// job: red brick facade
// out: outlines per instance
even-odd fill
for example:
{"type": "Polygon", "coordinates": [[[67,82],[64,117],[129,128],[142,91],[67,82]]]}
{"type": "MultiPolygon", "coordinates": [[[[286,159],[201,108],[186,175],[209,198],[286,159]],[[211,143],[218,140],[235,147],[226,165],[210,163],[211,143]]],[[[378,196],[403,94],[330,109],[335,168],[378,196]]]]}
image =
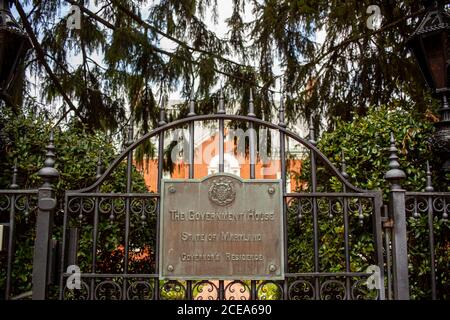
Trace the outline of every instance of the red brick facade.
{"type": "MultiPolygon", "coordinates": [[[[217,167],[211,167],[211,160],[218,155],[218,137],[216,135],[202,142],[200,146],[196,148],[195,152],[194,169],[194,179],[202,178],[215,171],[217,171],[217,167]]],[[[225,169],[225,172],[236,173],[243,179],[250,179],[250,163],[248,155],[235,155],[236,145],[231,141],[225,141],[224,148],[228,158],[233,158],[234,163],[238,163],[237,172],[233,172],[225,169]]],[[[280,159],[271,159],[263,164],[259,158],[256,164],[255,169],[256,179],[275,179],[280,178],[280,159]]],[[[144,161],[143,167],[138,165],[138,169],[143,173],[146,184],[151,191],[156,190],[157,180],[157,160],[144,161]]],[[[299,183],[295,178],[301,171],[302,165],[302,161],[297,159],[293,160],[287,159],[287,165],[290,178],[288,182],[288,191],[297,189],[299,183]]],[[[189,178],[189,166],[181,160],[176,163],[170,176],[173,179],[189,178]]],[[[232,167],[236,170],[236,166],[232,167]]]]}

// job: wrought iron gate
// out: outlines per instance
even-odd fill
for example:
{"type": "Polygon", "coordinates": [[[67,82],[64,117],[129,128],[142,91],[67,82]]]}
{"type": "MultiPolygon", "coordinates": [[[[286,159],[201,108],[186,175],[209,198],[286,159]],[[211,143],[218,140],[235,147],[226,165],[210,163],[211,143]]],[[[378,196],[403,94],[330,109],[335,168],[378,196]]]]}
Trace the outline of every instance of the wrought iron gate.
{"type": "MultiPolygon", "coordinates": [[[[195,115],[192,100],[188,117],[171,123],[165,123],[164,109],[161,113],[159,127],[134,142],[133,133],[130,129],[127,147],[102,175],[99,171],[97,181],[89,187],[81,190],[66,192],[63,223],[62,250],[60,261],[59,299],[288,299],[385,299],[385,272],[382,223],[382,192],[361,190],[349,183],[344,168],[342,173],[315,147],[314,130],[310,132],[309,142],[285,128],[283,107],[280,107],[279,125],[255,118],[251,101],[248,116],[226,115],[221,98],[217,114],[211,115],[195,115]],[[189,130],[189,178],[194,178],[194,123],[217,120],[219,137],[219,171],[224,172],[224,133],[225,121],[243,122],[251,129],[257,126],[275,130],[279,136],[281,171],[284,199],[284,225],[285,271],[286,277],[285,281],[241,280],[228,281],[211,279],[178,281],[163,281],[158,278],[158,256],[160,183],[163,171],[164,145],[165,134],[172,129],[187,126],[189,130]],[[137,146],[154,137],[158,138],[158,189],[151,192],[138,193],[133,191],[133,152],[137,146]],[[287,163],[286,154],[286,142],[288,138],[304,146],[309,152],[311,168],[307,191],[286,192],[287,163]],[[299,237],[308,237],[312,254],[307,258],[297,254],[296,258],[308,260],[310,264],[291,263],[291,230],[297,230],[299,237]],[[101,192],[102,186],[126,159],[126,190],[122,193],[101,192]],[[325,220],[328,224],[332,221],[339,244],[330,250],[338,250],[334,267],[330,266],[331,261],[322,261],[323,254],[328,248],[330,239],[323,239],[320,232],[325,220]],[[370,238],[362,242],[374,248],[371,256],[358,256],[356,247],[358,230],[362,225],[371,226],[372,232],[370,238]],[[321,187],[317,172],[320,165],[343,186],[341,192],[331,192],[321,187]],[[75,264],[81,273],[81,289],[71,290],[66,284],[75,269],[66,269],[75,264]],[[121,232],[114,249],[101,247],[109,231],[115,228],[121,232]],[[88,250],[79,248],[79,235],[87,232],[93,236],[88,250]],[[371,265],[380,281],[376,289],[367,285],[367,278],[374,275],[365,271],[371,265]],[[144,238],[148,239],[146,246],[134,246],[144,238]]],[[[249,134],[250,179],[255,179],[256,134],[249,134]]]]}
{"type": "MultiPolygon", "coordinates": [[[[401,188],[401,181],[405,176],[399,165],[393,134],[391,140],[389,169],[385,177],[390,183],[389,200],[384,206],[381,192],[358,189],[349,183],[344,161],[339,171],[315,146],[314,129],[310,128],[308,141],[287,129],[284,123],[284,109],[280,106],[279,123],[275,124],[255,118],[251,102],[247,116],[226,115],[221,98],[217,113],[212,115],[195,115],[193,100],[187,118],[167,123],[162,109],[159,127],[135,141],[130,127],[127,147],[103,174],[99,163],[95,183],[86,189],[65,192],[65,199],[57,199],[53,185],[59,174],[54,167],[56,159],[52,136],[48,145],[44,167],[38,172],[44,182],[40,188],[33,190],[20,190],[17,184],[17,169],[13,171],[12,183],[9,190],[0,190],[0,225],[2,233],[0,257],[5,263],[0,265],[4,282],[2,290],[6,299],[20,299],[31,296],[31,291],[23,293],[13,287],[14,275],[15,243],[25,225],[35,230],[34,248],[32,276],[32,299],[314,299],[408,299],[412,281],[416,290],[419,277],[422,286],[420,290],[434,299],[445,297],[448,285],[445,280],[448,257],[448,215],[450,208],[450,192],[435,192],[431,184],[431,172],[427,167],[427,184],[424,192],[407,192],[401,188]],[[183,127],[189,130],[188,155],[188,178],[194,178],[194,138],[195,124],[201,122],[218,123],[219,171],[224,172],[225,122],[245,124],[250,129],[267,128],[277,133],[279,143],[280,167],[283,193],[284,267],[285,280],[237,280],[191,279],[166,281],[159,278],[159,227],[160,183],[163,175],[164,143],[167,134],[173,129],[183,127]],[[158,145],[157,189],[150,192],[144,187],[139,187],[132,178],[136,175],[133,158],[134,149],[150,139],[156,139],[158,145]],[[288,160],[287,139],[291,139],[304,147],[308,156],[302,169],[310,175],[302,178],[306,185],[305,189],[287,192],[288,160]],[[429,273],[408,275],[408,259],[413,259],[412,244],[418,240],[426,253],[419,256],[431,268],[429,273]],[[111,193],[110,183],[114,181],[118,172],[127,178],[122,193],[111,193]],[[413,233],[419,230],[414,225],[423,224],[423,237],[413,233]],[[70,284],[79,276],[80,282],[79,290],[70,284]]],[[[256,179],[257,139],[255,131],[250,130],[249,139],[250,179],[256,179]]]]}
{"type": "MultiPolygon", "coordinates": [[[[432,299],[448,298],[448,215],[450,211],[450,192],[436,192],[431,183],[431,172],[427,165],[426,189],[422,192],[408,192],[400,186],[405,174],[400,168],[393,134],[390,143],[389,169],[384,178],[390,182],[389,198],[383,206],[381,192],[361,190],[349,184],[344,162],[340,171],[315,147],[314,131],[311,127],[308,141],[285,128],[284,111],[281,105],[278,125],[255,118],[251,102],[247,116],[226,115],[221,98],[218,112],[213,115],[196,116],[192,100],[188,117],[168,124],[162,109],[160,127],[134,142],[131,127],[126,149],[102,175],[99,161],[96,183],[82,190],[67,191],[64,199],[58,199],[53,185],[59,174],[54,167],[56,159],[52,135],[48,146],[44,166],[38,173],[45,183],[37,189],[19,189],[16,166],[13,172],[10,189],[0,191],[0,259],[5,262],[0,265],[0,283],[5,299],[23,299],[29,297],[36,299],[117,299],[409,299],[411,288],[432,299]],[[205,121],[219,123],[219,171],[224,171],[224,133],[226,121],[240,122],[252,129],[268,128],[278,134],[284,202],[283,208],[285,237],[285,280],[195,280],[165,281],[158,278],[158,229],[160,189],[150,192],[133,182],[133,152],[137,146],[155,138],[158,145],[157,182],[162,179],[165,134],[178,127],[187,127],[190,134],[188,146],[189,164],[193,163],[193,148],[194,124],[205,121]],[[290,192],[286,189],[289,160],[286,146],[289,139],[303,145],[308,155],[309,174],[306,189],[290,192]],[[28,279],[32,279],[32,286],[20,286],[32,291],[22,292],[14,286],[18,280],[15,275],[16,241],[34,241],[34,254],[27,254],[33,273],[24,275],[28,279]],[[110,193],[109,183],[116,180],[115,174],[122,169],[126,182],[122,193],[110,193]],[[79,271],[80,289],[70,288],[75,271],[79,271]],[[415,269],[429,265],[428,272],[415,269]],[[414,268],[408,273],[408,258],[414,268]],[[413,259],[420,258],[420,267],[413,259]]],[[[252,130],[249,136],[250,179],[256,178],[256,134],[252,130]]],[[[190,164],[188,178],[194,178],[194,166],[190,164]]]]}

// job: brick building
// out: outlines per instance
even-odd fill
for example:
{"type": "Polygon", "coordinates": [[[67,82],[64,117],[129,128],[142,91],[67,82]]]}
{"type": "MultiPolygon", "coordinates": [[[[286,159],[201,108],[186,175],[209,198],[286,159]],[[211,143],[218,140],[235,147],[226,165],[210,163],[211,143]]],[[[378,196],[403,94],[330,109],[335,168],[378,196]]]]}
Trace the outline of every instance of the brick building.
{"type": "MultiPolygon", "coordinates": [[[[207,127],[196,126],[194,140],[194,178],[198,179],[219,172],[219,140],[217,127],[213,126],[207,127]]],[[[224,171],[239,176],[244,179],[250,179],[250,162],[248,154],[245,154],[245,150],[233,136],[231,130],[226,129],[225,133],[224,150],[224,171]]],[[[281,166],[278,146],[279,142],[279,138],[278,133],[269,130],[272,136],[270,148],[267,148],[265,145],[256,147],[258,156],[255,169],[256,179],[277,179],[281,177],[281,166]]],[[[173,148],[171,156],[173,164],[172,171],[168,170],[164,172],[163,178],[181,179],[185,179],[189,177],[189,168],[187,158],[188,147],[186,143],[189,137],[187,130],[183,131],[180,130],[165,138],[165,147],[166,149],[172,141],[177,141],[177,147],[173,148]]],[[[288,139],[286,149],[289,154],[289,158],[287,161],[288,172],[287,191],[292,191],[301,187],[297,177],[301,173],[302,163],[302,159],[304,159],[304,149],[299,145],[290,145],[291,140],[288,139]]],[[[147,187],[151,190],[156,190],[157,178],[157,160],[144,160],[144,164],[138,164],[138,168],[143,174],[147,187]]],[[[264,140],[260,137],[259,141],[264,140]]],[[[157,140],[153,141],[156,145],[157,140]]]]}

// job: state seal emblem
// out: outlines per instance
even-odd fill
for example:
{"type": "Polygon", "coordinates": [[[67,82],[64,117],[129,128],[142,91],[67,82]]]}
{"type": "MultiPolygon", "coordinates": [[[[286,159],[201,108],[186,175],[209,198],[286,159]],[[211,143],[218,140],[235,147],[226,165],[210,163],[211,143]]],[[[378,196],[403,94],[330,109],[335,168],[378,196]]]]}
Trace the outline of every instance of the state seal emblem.
{"type": "Polygon", "coordinates": [[[212,182],[212,184],[209,189],[209,199],[214,203],[221,206],[225,206],[231,204],[235,199],[236,193],[233,184],[231,180],[227,178],[218,178],[212,182]]]}

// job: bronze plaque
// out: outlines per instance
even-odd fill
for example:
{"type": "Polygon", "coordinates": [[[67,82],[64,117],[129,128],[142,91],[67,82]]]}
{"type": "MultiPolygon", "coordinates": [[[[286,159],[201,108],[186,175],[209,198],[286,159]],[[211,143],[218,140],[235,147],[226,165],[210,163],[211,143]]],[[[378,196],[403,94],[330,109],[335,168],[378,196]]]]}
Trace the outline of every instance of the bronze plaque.
{"type": "Polygon", "coordinates": [[[209,176],[201,180],[190,179],[186,180],[162,180],[162,195],[160,213],[160,241],[159,256],[160,278],[165,279],[268,279],[279,280],[284,279],[283,209],[281,180],[244,180],[234,175],[221,173],[209,176]]]}

